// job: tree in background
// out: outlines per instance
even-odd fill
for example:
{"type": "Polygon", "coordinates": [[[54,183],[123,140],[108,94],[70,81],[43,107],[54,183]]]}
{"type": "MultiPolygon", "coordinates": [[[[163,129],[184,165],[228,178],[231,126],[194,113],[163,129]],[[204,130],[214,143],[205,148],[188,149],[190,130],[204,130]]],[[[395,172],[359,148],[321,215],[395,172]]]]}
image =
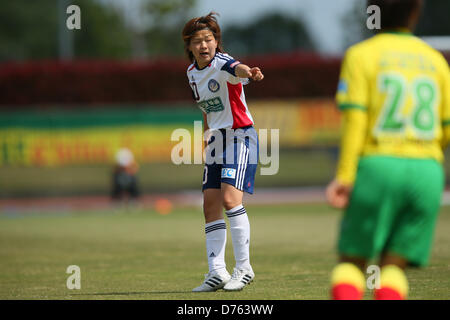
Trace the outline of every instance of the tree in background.
{"type": "MultiPolygon", "coordinates": [[[[60,27],[69,15],[65,11],[66,4],[75,4],[81,8],[81,30],[63,31],[71,35],[72,59],[125,59],[167,57],[182,57],[184,53],[181,31],[185,23],[194,16],[197,0],[133,0],[133,3],[119,0],[43,0],[38,1],[16,0],[12,1],[4,1],[0,7],[0,61],[55,60],[60,56],[60,27]],[[128,12],[133,5],[135,12],[128,12]]],[[[260,18],[247,25],[233,25],[223,30],[225,48],[236,55],[247,55],[294,51],[301,49],[306,50],[315,50],[308,31],[301,20],[277,13],[271,13],[260,18]]]]}
{"type": "Polygon", "coordinates": [[[196,5],[197,0],[149,0],[144,3],[143,7],[146,18],[149,22],[149,27],[142,33],[146,43],[147,54],[151,57],[160,56],[176,56],[180,57],[184,54],[183,43],[181,36],[181,31],[185,23],[194,16],[192,12],[196,5]]]}
{"type": "MultiPolygon", "coordinates": [[[[58,2],[54,0],[42,0],[36,1],[20,0],[4,1],[0,7],[0,61],[48,59],[58,59],[58,42],[59,20],[58,2]]],[[[131,51],[129,31],[125,26],[120,14],[110,7],[93,0],[75,0],[70,2],[81,7],[81,30],[73,30],[74,36],[74,58],[122,58],[130,56],[131,51]]]]}
{"type": "Polygon", "coordinates": [[[104,5],[96,1],[90,0],[73,0],[70,4],[76,4],[81,8],[82,26],[81,30],[74,30],[74,40],[75,56],[78,58],[130,58],[132,51],[132,47],[131,43],[132,37],[132,31],[126,26],[123,18],[119,12],[112,6],[104,5]]]}
{"type": "Polygon", "coordinates": [[[279,13],[271,13],[261,17],[253,22],[245,26],[241,26],[237,25],[226,28],[223,32],[223,40],[225,51],[229,51],[236,55],[247,55],[295,51],[300,49],[307,50],[314,50],[314,45],[307,29],[301,19],[297,18],[293,18],[279,13]]]}
{"type": "Polygon", "coordinates": [[[53,58],[57,57],[57,45],[58,33],[57,26],[58,22],[57,11],[57,7],[55,1],[49,0],[37,1],[18,0],[14,1],[4,1],[0,7],[0,61],[11,60],[21,60],[34,59],[53,58]]]}

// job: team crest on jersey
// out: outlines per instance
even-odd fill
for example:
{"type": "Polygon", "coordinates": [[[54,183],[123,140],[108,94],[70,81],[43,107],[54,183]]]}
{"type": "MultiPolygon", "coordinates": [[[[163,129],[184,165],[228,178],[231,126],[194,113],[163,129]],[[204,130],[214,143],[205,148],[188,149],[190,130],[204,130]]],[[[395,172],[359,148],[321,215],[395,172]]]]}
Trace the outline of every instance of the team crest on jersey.
{"type": "Polygon", "coordinates": [[[208,88],[210,91],[215,93],[216,92],[220,89],[220,85],[219,84],[216,80],[212,79],[210,80],[209,80],[208,84],[208,88]]]}

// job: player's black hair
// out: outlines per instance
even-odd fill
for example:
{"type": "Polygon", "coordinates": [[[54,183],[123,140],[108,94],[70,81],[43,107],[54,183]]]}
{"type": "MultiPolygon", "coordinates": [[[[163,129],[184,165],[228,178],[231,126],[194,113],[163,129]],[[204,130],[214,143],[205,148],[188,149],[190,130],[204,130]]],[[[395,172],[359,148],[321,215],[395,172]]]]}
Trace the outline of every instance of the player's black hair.
{"type": "Polygon", "coordinates": [[[386,30],[386,29],[405,28],[409,27],[410,19],[412,14],[421,8],[422,4],[422,0],[368,0],[367,3],[368,6],[375,5],[379,7],[381,14],[381,29],[386,30]]]}
{"type": "Polygon", "coordinates": [[[188,21],[184,27],[182,31],[182,35],[184,43],[184,47],[185,53],[191,63],[194,61],[194,57],[192,53],[189,49],[189,46],[191,39],[197,31],[206,29],[210,30],[213,34],[218,44],[216,51],[219,52],[223,52],[221,37],[222,38],[221,30],[216,17],[219,14],[215,12],[210,12],[208,15],[194,18],[188,21]]]}

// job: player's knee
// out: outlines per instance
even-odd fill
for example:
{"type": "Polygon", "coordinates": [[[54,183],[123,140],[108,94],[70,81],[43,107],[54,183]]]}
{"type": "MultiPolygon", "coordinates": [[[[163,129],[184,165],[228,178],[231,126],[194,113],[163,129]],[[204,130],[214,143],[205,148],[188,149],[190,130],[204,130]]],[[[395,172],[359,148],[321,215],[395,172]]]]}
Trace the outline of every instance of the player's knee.
{"type": "Polygon", "coordinates": [[[224,194],[222,200],[222,204],[225,209],[226,210],[230,210],[241,204],[242,201],[239,199],[237,199],[231,195],[224,194]]]}
{"type": "Polygon", "coordinates": [[[222,189],[222,204],[226,211],[234,208],[242,204],[243,196],[243,192],[230,185],[223,184],[222,189]]]}

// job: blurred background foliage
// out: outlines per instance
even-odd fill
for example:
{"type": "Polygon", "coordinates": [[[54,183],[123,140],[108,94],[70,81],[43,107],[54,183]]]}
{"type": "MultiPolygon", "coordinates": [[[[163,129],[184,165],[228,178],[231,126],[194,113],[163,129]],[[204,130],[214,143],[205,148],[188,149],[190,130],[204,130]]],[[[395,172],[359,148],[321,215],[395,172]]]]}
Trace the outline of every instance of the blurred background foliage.
{"type": "MultiPolygon", "coordinates": [[[[58,12],[60,8],[57,0],[41,0],[37,1],[17,0],[17,1],[4,1],[0,7],[0,54],[0,61],[55,59],[59,57],[58,31],[60,22],[58,12]]],[[[118,11],[112,7],[103,4],[97,1],[87,0],[75,0],[70,3],[80,5],[82,20],[82,28],[74,33],[74,58],[129,58],[132,51],[130,40],[131,30],[125,25],[124,20],[118,11]]],[[[63,17],[67,17],[64,7],[63,17]]]]}
{"type": "MultiPolygon", "coordinates": [[[[194,16],[197,0],[143,0],[139,2],[138,17],[130,17],[124,8],[106,0],[74,0],[66,3],[79,5],[82,10],[82,29],[74,32],[73,47],[73,57],[79,59],[97,58],[102,59],[123,59],[165,57],[181,57],[183,53],[183,44],[181,40],[181,31],[184,23],[194,16]]],[[[3,2],[0,8],[0,61],[23,60],[54,59],[59,58],[58,43],[58,26],[62,21],[58,18],[59,2],[65,0],[42,0],[38,1],[17,0],[3,2]]],[[[223,39],[226,50],[236,55],[249,55],[300,50],[315,51],[313,37],[304,22],[302,16],[291,16],[278,12],[270,12],[255,19],[223,28],[223,39]]],[[[450,1],[444,0],[425,1],[422,18],[416,30],[418,35],[450,35],[450,20],[446,16],[450,10],[450,1]]],[[[342,25],[349,31],[345,40],[347,46],[371,35],[370,31],[365,26],[365,1],[355,2],[353,12],[342,19],[342,25]]],[[[67,17],[66,13],[62,12],[63,17],[67,17]]]]}

